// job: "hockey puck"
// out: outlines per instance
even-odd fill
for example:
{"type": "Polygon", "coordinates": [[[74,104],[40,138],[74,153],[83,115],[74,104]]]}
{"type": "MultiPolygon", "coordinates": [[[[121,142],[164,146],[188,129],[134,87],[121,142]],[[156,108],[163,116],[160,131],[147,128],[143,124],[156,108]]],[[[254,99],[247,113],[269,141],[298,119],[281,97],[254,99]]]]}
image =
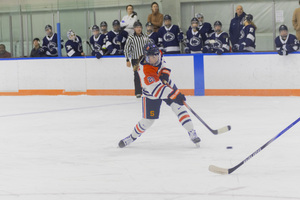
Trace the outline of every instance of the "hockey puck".
{"type": "Polygon", "coordinates": [[[232,149],[232,146],[228,146],[225,148],[229,149],[232,149]]]}

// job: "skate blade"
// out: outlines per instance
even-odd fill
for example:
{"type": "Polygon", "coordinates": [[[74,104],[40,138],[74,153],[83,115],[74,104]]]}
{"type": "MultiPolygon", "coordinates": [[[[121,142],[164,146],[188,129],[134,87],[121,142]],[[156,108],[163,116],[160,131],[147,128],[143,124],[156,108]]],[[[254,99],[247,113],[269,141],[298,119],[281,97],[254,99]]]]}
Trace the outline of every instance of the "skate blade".
{"type": "Polygon", "coordinates": [[[196,147],[199,148],[200,148],[200,141],[199,143],[195,143],[196,147]]]}

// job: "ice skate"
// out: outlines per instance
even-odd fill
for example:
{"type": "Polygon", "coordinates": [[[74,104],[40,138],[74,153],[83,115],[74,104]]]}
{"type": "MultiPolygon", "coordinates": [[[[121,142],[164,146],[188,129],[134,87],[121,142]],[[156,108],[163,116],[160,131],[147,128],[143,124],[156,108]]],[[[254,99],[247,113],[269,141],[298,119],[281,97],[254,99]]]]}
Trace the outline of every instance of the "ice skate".
{"type": "Polygon", "coordinates": [[[191,131],[189,133],[190,138],[194,144],[198,147],[200,147],[200,142],[201,140],[197,135],[195,130],[191,131]]]}
{"type": "Polygon", "coordinates": [[[135,138],[134,138],[130,135],[120,141],[119,143],[119,147],[121,148],[125,148],[124,147],[129,145],[130,144],[137,139],[135,138]]]}

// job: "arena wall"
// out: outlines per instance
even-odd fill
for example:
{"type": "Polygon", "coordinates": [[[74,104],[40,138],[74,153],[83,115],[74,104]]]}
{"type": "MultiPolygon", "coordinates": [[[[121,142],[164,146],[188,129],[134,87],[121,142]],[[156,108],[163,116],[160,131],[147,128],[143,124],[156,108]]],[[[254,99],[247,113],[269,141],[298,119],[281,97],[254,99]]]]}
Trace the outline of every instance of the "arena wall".
{"type": "MultiPolygon", "coordinates": [[[[179,55],[165,55],[166,61],[172,70],[172,78],[185,94],[198,96],[207,95],[276,96],[300,96],[300,52],[286,56],[280,56],[275,53],[256,53],[242,54],[233,53],[220,56],[211,54],[179,55]]],[[[108,56],[98,60],[92,57],[80,58],[43,58],[33,59],[29,58],[7,59],[0,60],[0,95],[134,95],[133,73],[132,68],[127,68],[125,64],[125,60],[123,56],[113,57],[108,56]]]]}

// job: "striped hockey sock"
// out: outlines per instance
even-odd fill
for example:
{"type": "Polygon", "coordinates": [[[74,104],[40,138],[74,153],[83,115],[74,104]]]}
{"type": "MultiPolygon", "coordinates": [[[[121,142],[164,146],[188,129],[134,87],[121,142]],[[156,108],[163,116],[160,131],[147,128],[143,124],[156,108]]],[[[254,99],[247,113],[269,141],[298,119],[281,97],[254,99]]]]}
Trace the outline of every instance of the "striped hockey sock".
{"type": "Polygon", "coordinates": [[[150,119],[144,119],[144,118],[138,122],[134,128],[134,130],[132,132],[131,136],[134,138],[140,137],[142,133],[144,133],[154,122],[154,120],[150,119]]]}
{"type": "Polygon", "coordinates": [[[171,105],[172,109],[174,112],[178,117],[179,121],[185,129],[189,132],[194,130],[194,127],[191,119],[189,114],[188,113],[185,107],[183,106],[181,106],[175,103],[172,103],[171,105]]]}
{"type": "Polygon", "coordinates": [[[189,114],[188,115],[187,111],[182,111],[182,112],[178,114],[178,117],[179,121],[182,125],[188,132],[194,130],[193,124],[189,114]]]}

